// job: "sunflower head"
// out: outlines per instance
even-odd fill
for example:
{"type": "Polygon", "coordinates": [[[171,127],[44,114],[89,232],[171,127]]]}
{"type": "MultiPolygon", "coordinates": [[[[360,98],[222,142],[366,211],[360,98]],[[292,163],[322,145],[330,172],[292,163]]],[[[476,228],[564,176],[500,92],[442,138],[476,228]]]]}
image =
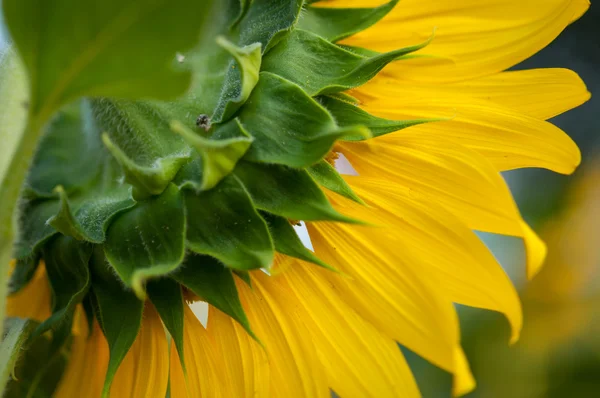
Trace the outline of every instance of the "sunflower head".
{"type": "MultiPolygon", "coordinates": [[[[210,29],[198,49],[174,56],[169,67],[190,72],[194,79],[187,95],[172,101],[94,96],[66,104],[51,120],[40,142],[23,191],[10,290],[15,299],[47,279],[47,308],[30,312],[16,299],[8,304],[11,315],[29,316],[39,320],[32,337],[51,336],[47,355],[51,359],[70,351],[73,363],[83,366],[89,356],[107,357],[89,383],[103,396],[142,396],[145,386],[130,394],[112,384],[128,383],[122,369],[133,367],[130,355],[149,356],[167,344],[154,334],[164,326],[173,342],[170,369],[159,366],[154,371],[170,374],[172,396],[211,395],[208,385],[190,381],[199,370],[201,358],[224,357],[205,367],[209,373],[233,368],[225,354],[232,347],[208,326],[208,337],[190,338],[191,329],[198,337],[206,334],[188,309],[188,302],[201,300],[209,304],[214,318],[253,359],[258,369],[265,360],[275,369],[279,359],[306,351],[306,336],[316,336],[334,348],[310,354],[323,363],[343,351],[336,344],[367,341],[365,352],[395,352],[381,360],[400,363],[385,371],[386,385],[418,395],[413,379],[402,389],[394,380],[409,372],[395,341],[407,340],[409,347],[455,375],[455,394],[466,392],[474,386],[460,343],[452,301],[505,312],[513,327],[513,339],[518,336],[521,319],[519,303],[511,283],[471,229],[521,236],[526,240],[532,276],[543,258],[544,246],[522,220],[497,172],[507,160],[483,145],[429,132],[400,136],[399,129],[454,121],[456,109],[410,112],[434,87],[407,82],[404,99],[384,107],[387,96],[395,96],[394,68],[386,77],[380,73],[387,66],[418,65],[420,51],[436,40],[433,27],[424,36],[393,48],[362,47],[383,18],[379,40],[396,21],[397,0],[362,8],[328,7],[301,0],[223,0],[209,12],[210,29]],[[343,178],[336,166],[342,152],[365,179],[343,178]],[[300,320],[322,303],[347,311],[348,319],[324,308],[312,318],[313,330],[300,320]],[[342,328],[347,321],[353,337],[336,342],[325,325],[329,321],[342,328]],[[300,222],[308,223],[315,251],[307,249],[293,227],[300,222]],[[476,277],[446,269],[450,257],[466,266],[476,277]],[[284,350],[273,335],[298,343],[284,350]],[[274,282],[265,274],[279,270],[284,274],[274,282]],[[484,293],[487,288],[498,289],[498,297],[484,293]],[[441,343],[427,347],[429,338],[437,338],[441,343]],[[455,194],[463,183],[466,197],[455,194]],[[483,289],[473,281],[483,277],[483,289]],[[380,107],[377,117],[368,110],[380,107]],[[373,315],[373,306],[383,310],[373,315]]],[[[471,108],[494,116],[502,113],[482,100],[471,108]]],[[[326,382],[344,390],[344,379],[333,375],[326,382]]],[[[569,141],[566,156],[572,164],[574,151],[569,141]]],[[[449,91],[469,91],[454,82],[449,91]]],[[[288,396],[281,385],[270,393],[288,396]]],[[[444,106],[443,89],[439,97],[429,99],[444,106]]],[[[273,371],[273,381],[289,370],[273,371]]],[[[70,391],[63,378],[60,395],[70,391]]],[[[515,111],[499,107],[511,117],[515,111]]]]}

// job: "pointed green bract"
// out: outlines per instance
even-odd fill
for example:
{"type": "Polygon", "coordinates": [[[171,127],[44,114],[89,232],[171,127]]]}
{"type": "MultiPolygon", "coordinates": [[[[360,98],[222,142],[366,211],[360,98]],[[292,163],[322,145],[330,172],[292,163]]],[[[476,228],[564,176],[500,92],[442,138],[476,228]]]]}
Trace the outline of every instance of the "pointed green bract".
{"type": "Polygon", "coordinates": [[[202,299],[230,316],[246,329],[250,334],[254,336],[238,295],[233,275],[231,271],[220,264],[212,257],[192,254],[186,258],[186,263],[171,276],[176,280],[202,299]]]}
{"type": "Polygon", "coordinates": [[[338,92],[362,85],[374,77],[382,68],[399,57],[418,50],[426,46],[430,40],[420,44],[369,57],[351,52],[333,44],[313,33],[299,29],[292,31],[289,38],[272,49],[264,58],[262,70],[276,74],[297,84],[307,93],[312,96],[338,92]],[[317,58],[313,54],[318,54],[317,58]]]}
{"type": "Polygon", "coordinates": [[[307,171],[316,182],[322,186],[347,198],[361,204],[365,203],[355,194],[351,188],[333,166],[323,159],[322,161],[308,168],[307,171]]]}
{"type": "MultiPolygon", "coordinates": [[[[368,127],[374,137],[376,137],[417,125],[430,122],[440,121],[442,119],[424,119],[402,120],[397,121],[381,118],[371,115],[357,106],[336,98],[325,96],[320,98],[320,101],[336,119],[337,123],[341,126],[353,126],[359,124],[368,127]]],[[[360,141],[366,139],[362,136],[356,135],[354,136],[345,136],[342,140],[351,141],[360,141]]]]}
{"type": "Polygon", "coordinates": [[[33,330],[34,326],[33,322],[27,319],[13,318],[8,318],[3,323],[3,328],[2,339],[0,343],[0,386],[4,387],[15,367],[21,350],[29,337],[29,333],[33,330]]]}
{"type": "Polygon", "coordinates": [[[118,216],[108,230],[106,242],[104,246],[106,257],[119,276],[127,285],[132,287],[139,298],[145,299],[144,283],[147,279],[164,275],[172,271],[182,262],[185,252],[185,223],[183,199],[178,189],[173,183],[159,196],[153,197],[139,203],[132,209],[118,216]]]}
{"type": "Polygon", "coordinates": [[[230,64],[227,73],[223,89],[220,96],[219,102],[212,117],[213,123],[218,123],[228,119],[243,105],[258,82],[262,56],[261,47],[261,43],[256,43],[240,48],[221,36],[217,39],[217,43],[226,50],[234,57],[235,61],[230,64]]]}
{"type": "MultiPolygon", "coordinates": [[[[66,340],[70,332],[76,305],[82,301],[87,293],[91,283],[88,265],[92,252],[91,245],[79,242],[70,236],[58,236],[44,246],[43,254],[47,275],[53,295],[52,315],[38,326],[34,332],[33,337],[40,335],[51,328],[62,329],[59,333],[55,333],[55,339],[59,336],[66,340]]],[[[56,344],[61,345],[62,341],[56,344]]]]}
{"type": "Polygon", "coordinates": [[[241,180],[248,190],[257,208],[290,219],[312,221],[325,220],[347,222],[353,222],[350,218],[343,216],[334,209],[318,186],[305,170],[298,170],[275,165],[263,165],[244,161],[239,163],[234,173],[241,180]]]}
{"type": "Polygon", "coordinates": [[[63,186],[66,192],[70,193],[86,185],[98,175],[106,154],[101,141],[99,132],[95,123],[89,122],[92,116],[89,101],[84,100],[72,104],[64,108],[53,118],[39,144],[38,150],[35,156],[27,182],[27,187],[37,195],[42,197],[53,196],[54,189],[59,185],[63,186]]]}
{"type": "Polygon", "coordinates": [[[253,140],[243,129],[239,122],[236,118],[229,123],[236,131],[234,138],[229,138],[218,140],[204,138],[188,129],[179,122],[172,122],[171,127],[173,131],[179,134],[194,148],[199,152],[202,163],[201,182],[198,190],[208,190],[215,186],[233,170],[237,162],[246,152],[250,146],[253,140]]]}
{"type": "Polygon", "coordinates": [[[155,307],[160,317],[174,342],[180,358],[182,368],[186,373],[184,346],[183,338],[184,334],[184,303],[180,284],[171,279],[163,278],[148,282],[147,287],[147,291],[149,299],[155,307]]]}
{"type": "Polygon", "coordinates": [[[92,287],[96,305],[96,316],[108,343],[110,355],[102,395],[105,398],[109,396],[111,385],[118,368],[136,338],[141,326],[144,303],[131,292],[126,291],[120,282],[116,280],[104,263],[101,255],[96,254],[92,265],[93,273],[93,283],[92,287]]]}
{"type": "Polygon", "coordinates": [[[309,166],[317,162],[329,152],[336,140],[348,135],[360,134],[360,128],[356,131],[338,128],[330,114],[320,105],[306,94],[299,86],[271,73],[261,72],[259,82],[249,99],[238,115],[239,120],[254,140],[244,159],[266,163],[275,163],[300,168],[309,166]],[[284,97],[288,101],[280,101],[284,97]]]}
{"type": "Polygon", "coordinates": [[[257,212],[244,186],[235,177],[229,176],[213,189],[205,192],[197,193],[190,191],[185,192],[185,203],[188,221],[187,242],[189,248],[196,253],[211,255],[223,262],[226,266],[237,269],[244,270],[270,267],[273,260],[273,246],[266,224],[257,212]]]}
{"type": "Polygon", "coordinates": [[[300,15],[303,3],[303,0],[253,0],[245,16],[239,26],[239,44],[244,46],[258,42],[262,44],[263,53],[266,52],[285,37],[296,23],[300,15]]]}
{"type": "Polygon", "coordinates": [[[278,252],[298,259],[313,263],[325,268],[331,269],[331,267],[318,258],[316,255],[304,246],[290,222],[290,221],[285,218],[269,214],[265,214],[265,218],[273,235],[275,247],[278,252]]]}
{"type": "Polygon", "coordinates": [[[38,268],[40,259],[40,253],[35,253],[22,259],[17,260],[13,271],[10,277],[9,286],[9,295],[14,294],[21,290],[33,277],[38,268]]]}
{"type": "Polygon", "coordinates": [[[59,232],[47,223],[50,218],[57,214],[60,208],[60,201],[49,199],[34,199],[25,201],[21,208],[22,214],[20,222],[19,235],[14,245],[14,256],[18,259],[22,259],[30,256],[46,241],[59,232]]]}
{"type": "Polygon", "coordinates": [[[376,8],[333,8],[308,6],[299,21],[298,28],[312,32],[332,42],[343,39],[368,28],[376,23],[393,9],[397,4],[399,0],[393,0],[376,8]]]}

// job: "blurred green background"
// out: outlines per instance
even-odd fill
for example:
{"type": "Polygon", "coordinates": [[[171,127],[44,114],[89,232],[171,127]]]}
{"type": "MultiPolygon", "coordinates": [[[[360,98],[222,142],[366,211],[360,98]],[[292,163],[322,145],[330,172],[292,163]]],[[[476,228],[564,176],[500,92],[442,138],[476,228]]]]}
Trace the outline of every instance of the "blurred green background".
{"type": "MultiPolygon", "coordinates": [[[[525,315],[525,324],[521,340],[513,346],[508,346],[509,326],[502,316],[491,312],[461,307],[460,313],[464,347],[479,387],[467,397],[512,397],[516,398],[555,397],[581,397],[600,396],[600,265],[600,196],[600,93],[582,106],[552,120],[577,142],[583,153],[583,164],[573,176],[563,176],[542,170],[522,170],[506,173],[506,177],[524,216],[549,244],[549,256],[546,266],[533,282],[525,286],[523,248],[520,240],[481,234],[483,238],[501,262],[521,292],[525,315]]],[[[582,77],[593,95],[600,92],[600,8],[592,7],[584,17],[569,28],[548,47],[514,69],[560,67],[572,69],[582,77]]],[[[450,397],[451,376],[406,351],[424,397],[450,397]]],[[[0,50],[7,44],[0,28],[0,50]]]]}

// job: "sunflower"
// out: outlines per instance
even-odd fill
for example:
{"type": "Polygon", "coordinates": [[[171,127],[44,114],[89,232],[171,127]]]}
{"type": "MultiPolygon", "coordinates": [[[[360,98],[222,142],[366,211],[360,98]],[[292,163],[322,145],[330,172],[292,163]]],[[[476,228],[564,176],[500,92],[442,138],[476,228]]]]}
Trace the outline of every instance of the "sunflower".
{"type": "Polygon", "coordinates": [[[352,0],[319,2],[292,0],[230,1],[216,7],[210,46],[177,56],[178,66],[194,72],[194,82],[187,97],[171,102],[89,97],[64,107],[49,125],[32,166],[24,195],[8,313],[40,321],[33,336],[48,341],[53,355],[69,359],[54,393],[56,397],[242,397],[329,397],[332,390],[340,396],[419,397],[419,391],[399,344],[453,375],[453,395],[464,395],[476,386],[461,346],[455,303],[502,312],[512,327],[512,343],[518,339],[522,324],[521,303],[510,280],[474,230],[519,237],[525,244],[529,279],[539,271],[547,251],[544,244],[522,218],[499,172],[526,167],[543,167],[568,175],[581,162],[578,148],[566,134],[545,120],[586,102],[590,95],[576,74],[563,68],[503,72],[543,48],[590,6],[587,0],[401,1],[352,0]],[[195,302],[208,303],[208,318],[204,326],[190,307],[195,302]],[[301,242],[294,225],[304,227],[311,242],[301,242]]]}

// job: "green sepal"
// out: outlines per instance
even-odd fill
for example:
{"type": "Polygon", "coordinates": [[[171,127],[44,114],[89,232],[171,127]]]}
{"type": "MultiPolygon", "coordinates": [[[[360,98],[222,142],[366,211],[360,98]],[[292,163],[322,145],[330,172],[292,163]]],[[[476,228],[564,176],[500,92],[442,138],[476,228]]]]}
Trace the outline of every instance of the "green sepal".
{"type": "Polygon", "coordinates": [[[102,398],[107,398],[115,375],[120,365],[136,338],[141,327],[144,302],[138,299],[133,292],[126,290],[122,284],[115,278],[113,273],[105,264],[104,256],[96,251],[92,257],[92,290],[94,298],[96,317],[107,340],[110,355],[102,394],[102,398]]]}
{"type": "Polygon", "coordinates": [[[203,300],[230,316],[240,324],[250,335],[256,339],[240,301],[232,271],[221,264],[213,257],[194,254],[190,254],[186,258],[185,264],[170,276],[186,287],[203,300]]]}
{"type": "Polygon", "coordinates": [[[397,4],[399,0],[392,0],[390,2],[374,8],[342,8],[314,7],[310,6],[306,8],[298,24],[298,28],[312,32],[332,42],[336,42],[366,29],[375,24],[391,11],[397,4]]]}
{"type": "Polygon", "coordinates": [[[46,244],[43,250],[43,256],[45,263],[47,275],[52,292],[52,315],[41,323],[32,334],[32,338],[36,338],[49,329],[55,329],[54,341],[59,340],[55,343],[58,348],[65,339],[69,336],[76,306],[83,300],[90,287],[90,277],[88,265],[92,252],[92,245],[80,242],[69,236],[59,235],[46,244]]]}
{"type": "Polygon", "coordinates": [[[369,81],[386,65],[402,56],[418,50],[430,43],[431,39],[419,44],[370,57],[348,51],[310,32],[299,29],[295,29],[287,39],[275,47],[264,57],[262,70],[276,74],[297,84],[311,96],[338,92],[359,86],[369,81]]]}
{"type": "Polygon", "coordinates": [[[306,169],[311,177],[320,185],[336,193],[360,204],[366,204],[354,192],[352,189],[334,167],[326,161],[324,160],[306,169]]]}
{"type": "Polygon", "coordinates": [[[40,260],[40,252],[36,252],[24,258],[16,260],[16,263],[9,282],[9,295],[16,293],[26,286],[36,273],[40,260]]]}
{"type": "Polygon", "coordinates": [[[239,25],[239,44],[243,46],[258,42],[262,44],[263,53],[265,53],[285,37],[290,32],[297,22],[302,10],[303,0],[253,0],[245,16],[239,25]]]}
{"type": "Polygon", "coordinates": [[[55,187],[59,185],[63,186],[66,192],[70,193],[86,185],[97,176],[103,160],[106,156],[100,137],[99,132],[94,123],[90,123],[92,117],[89,101],[82,100],[62,108],[60,112],[53,118],[40,141],[38,150],[35,154],[27,181],[27,189],[40,197],[53,197],[55,187]]]}
{"type": "Polygon", "coordinates": [[[272,265],[274,253],[272,241],[266,223],[257,212],[248,193],[238,179],[233,176],[228,176],[211,190],[203,192],[185,191],[185,204],[188,217],[187,246],[194,252],[213,256],[229,267],[241,270],[246,270],[260,268],[268,268],[272,265]]]}
{"type": "Polygon", "coordinates": [[[219,123],[230,119],[235,112],[243,105],[258,82],[262,56],[261,47],[261,43],[254,43],[241,48],[232,43],[222,36],[217,38],[217,43],[231,54],[234,58],[228,68],[223,88],[217,106],[211,118],[213,123],[219,123]]]}
{"type": "Polygon", "coordinates": [[[271,214],[265,213],[263,216],[267,222],[272,233],[276,250],[280,253],[305,261],[312,263],[331,270],[335,270],[333,268],[318,258],[315,254],[305,247],[288,219],[271,214]]]}
{"type": "Polygon", "coordinates": [[[187,161],[186,157],[167,158],[160,159],[151,167],[145,167],[135,163],[118,147],[112,142],[108,134],[104,133],[102,137],[103,142],[107,148],[121,166],[125,177],[125,181],[133,186],[133,195],[136,200],[142,200],[154,195],[160,195],[178,172],[181,166],[187,161]]]}
{"type": "Polygon", "coordinates": [[[275,165],[265,165],[251,162],[241,161],[234,172],[248,190],[257,208],[293,220],[315,221],[324,220],[346,222],[354,222],[356,221],[339,213],[333,208],[317,184],[306,171],[275,165]]]}
{"type": "MultiPolygon", "coordinates": [[[[366,126],[372,132],[373,138],[413,126],[425,123],[439,121],[443,119],[427,119],[397,120],[390,120],[374,116],[354,105],[339,99],[325,96],[320,98],[320,101],[334,117],[340,126],[353,126],[358,124],[366,126]]],[[[354,136],[346,136],[341,139],[347,141],[359,141],[364,140],[364,136],[356,135],[354,136]]]]}
{"type": "Polygon", "coordinates": [[[369,132],[360,126],[339,128],[326,109],[309,96],[297,85],[274,74],[261,72],[259,81],[245,105],[237,115],[243,126],[255,139],[245,156],[245,159],[264,163],[276,163],[298,168],[307,167],[317,162],[330,151],[335,141],[346,136],[360,134],[369,136],[369,132]]]}
{"type": "Polygon", "coordinates": [[[185,232],[186,228],[183,199],[179,190],[174,184],[170,184],[160,196],[155,196],[138,203],[134,208],[121,214],[113,221],[108,230],[104,250],[106,258],[126,285],[132,287],[139,299],[145,299],[146,295],[144,286],[147,279],[168,274],[182,263],[185,253],[185,232]]]}
{"type": "Polygon", "coordinates": [[[59,185],[53,191],[59,195],[60,207],[58,214],[50,218],[50,219],[46,222],[64,235],[70,236],[78,240],[91,240],[86,237],[82,228],[74,217],[70,207],[67,195],[63,187],[59,185]]]}
{"type": "Polygon", "coordinates": [[[156,309],[165,326],[172,338],[177,349],[184,374],[187,373],[184,358],[184,302],[180,284],[171,279],[165,278],[148,281],[147,287],[148,297],[156,309]]]}
{"type": "Polygon", "coordinates": [[[181,123],[176,121],[172,122],[171,127],[173,131],[180,135],[194,148],[199,152],[202,163],[201,182],[197,190],[208,190],[214,187],[234,169],[237,162],[246,152],[249,148],[253,140],[243,129],[238,120],[236,119],[226,125],[231,126],[236,130],[235,137],[217,140],[204,138],[190,130],[181,123]]]}
{"type": "Polygon", "coordinates": [[[15,243],[14,252],[15,259],[23,259],[30,256],[41,247],[41,245],[53,236],[59,232],[46,222],[59,211],[60,205],[59,201],[52,199],[25,199],[24,203],[21,208],[21,218],[19,221],[20,228],[17,230],[19,234],[15,243]]]}
{"type": "Polygon", "coordinates": [[[172,133],[170,126],[171,120],[179,120],[189,126],[195,126],[196,110],[193,102],[180,101],[176,103],[143,101],[131,101],[107,99],[97,99],[92,101],[93,116],[99,128],[106,133],[102,135],[102,141],[121,166],[125,175],[125,181],[134,187],[134,198],[143,199],[152,195],[160,195],[190,156],[190,148],[180,136],[172,133]]]}

